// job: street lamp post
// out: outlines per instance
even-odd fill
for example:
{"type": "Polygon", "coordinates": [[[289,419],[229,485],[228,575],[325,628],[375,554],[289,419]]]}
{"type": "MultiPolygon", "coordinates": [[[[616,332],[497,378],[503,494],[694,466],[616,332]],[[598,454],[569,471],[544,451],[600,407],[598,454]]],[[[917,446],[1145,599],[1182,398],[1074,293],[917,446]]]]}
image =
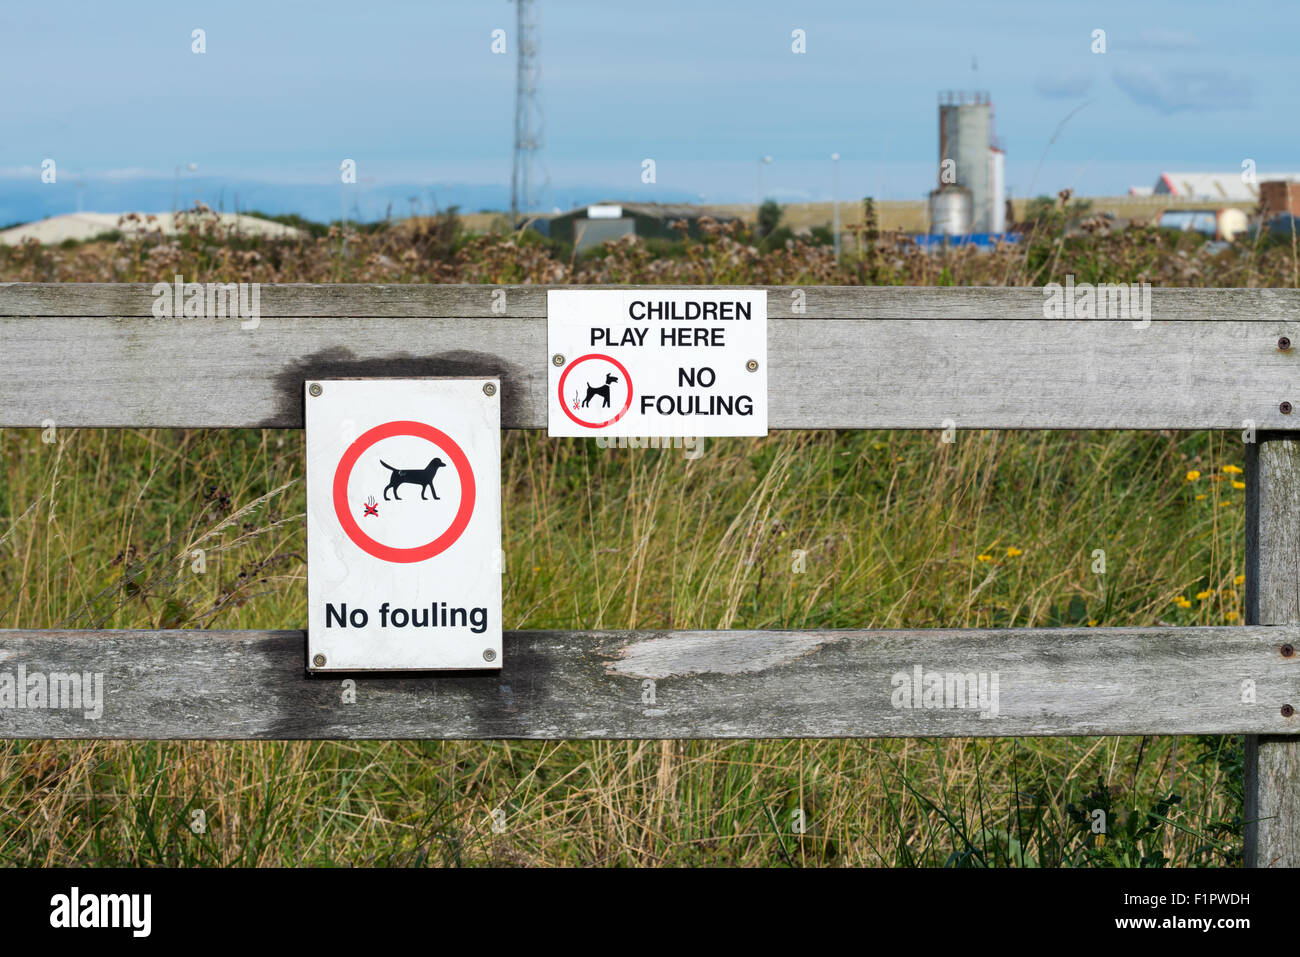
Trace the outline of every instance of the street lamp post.
{"type": "Polygon", "coordinates": [[[831,153],[833,170],[832,185],[833,225],[832,224],[834,254],[837,264],[840,257],[841,248],[840,231],[840,216],[838,204],[839,180],[839,153],[831,153]]]}

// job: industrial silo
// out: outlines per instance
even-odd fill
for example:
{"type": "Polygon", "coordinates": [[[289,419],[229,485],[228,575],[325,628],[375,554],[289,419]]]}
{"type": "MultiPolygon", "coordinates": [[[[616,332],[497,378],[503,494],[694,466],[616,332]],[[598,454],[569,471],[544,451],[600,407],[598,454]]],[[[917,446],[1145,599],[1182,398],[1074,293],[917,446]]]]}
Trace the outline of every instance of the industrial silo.
{"type": "MultiPolygon", "coordinates": [[[[1005,154],[995,141],[993,133],[993,109],[988,93],[948,93],[939,98],[940,193],[952,186],[964,187],[970,194],[970,223],[967,231],[976,233],[1005,232],[1005,154]]],[[[959,200],[946,197],[938,200],[942,207],[960,204],[959,200]]],[[[932,194],[931,207],[937,202],[932,194]]]]}
{"type": "Polygon", "coordinates": [[[929,234],[934,235],[965,235],[972,232],[972,195],[970,190],[960,186],[947,185],[929,193],[929,234]]]}
{"type": "Polygon", "coordinates": [[[1005,233],[1006,227],[1005,180],[1005,152],[996,146],[991,146],[989,152],[990,183],[989,206],[989,232],[996,234],[1005,233]]]}

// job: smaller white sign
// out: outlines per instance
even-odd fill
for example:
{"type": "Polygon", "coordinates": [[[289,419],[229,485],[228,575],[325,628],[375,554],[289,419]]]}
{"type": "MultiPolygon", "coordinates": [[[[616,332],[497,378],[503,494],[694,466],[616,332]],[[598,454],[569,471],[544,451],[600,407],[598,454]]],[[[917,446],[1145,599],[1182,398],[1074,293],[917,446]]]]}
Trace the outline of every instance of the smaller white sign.
{"type": "Polygon", "coordinates": [[[548,434],[552,436],[641,436],[647,437],[764,436],[768,429],[766,291],[714,289],[641,289],[637,290],[548,290],[548,345],[549,351],[548,434]]]}
{"type": "Polygon", "coordinates": [[[306,458],[308,541],[308,667],[313,671],[500,669],[502,661],[500,462],[500,385],[497,379],[461,378],[453,379],[343,379],[306,382],[306,458]]]}

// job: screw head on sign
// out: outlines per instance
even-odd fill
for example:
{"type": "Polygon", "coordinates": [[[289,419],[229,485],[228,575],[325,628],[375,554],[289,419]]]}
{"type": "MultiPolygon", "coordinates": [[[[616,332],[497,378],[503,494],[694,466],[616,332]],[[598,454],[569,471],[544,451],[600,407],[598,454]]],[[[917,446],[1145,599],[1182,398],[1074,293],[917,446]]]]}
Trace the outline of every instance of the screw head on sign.
{"type": "Polygon", "coordinates": [[[1289,415],[1292,411],[1292,403],[1288,401],[1284,401],[1280,403],[1279,410],[1283,415],[1289,415]]]}
{"type": "Polygon", "coordinates": [[[320,396],[322,393],[322,386],[318,383],[312,383],[309,387],[309,392],[311,396],[320,396]]]}
{"type": "Polygon", "coordinates": [[[557,367],[565,365],[565,357],[561,354],[558,353],[552,356],[552,364],[557,367]]]}
{"type": "Polygon", "coordinates": [[[1293,716],[1295,712],[1295,710],[1293,706],[1289,704],[1284,704],[1280,710],[1283,717],[1289,718],[1293,716]]]}
{"type": "Polygon", "coordinates": [[[484,649],[482,656],[485,661],[491,662],[495,660],[496,656],[495,649],[484,649]]]}
{"type": "Polygon", "coordinates": [[[491,383],[485,383],[482,388],[483,394],[490,397],[496,394],[496,386],[491,383]]]}
{"type": "Polygon", "coordinates": [[[316,654],[313,658],[313,665],[316,667],[323,667],[326,663],[326,657],[322,654],[316,654]]]}
{"type": "Polygon", "coordinates": [[[1291,348],[1291,341],[1289,337],[1283,336],[1278,339],[1277,346],[1279,350],[1286,351],[1291,348]]]}
{"type": "Polygon", "coordinates": [[[746,369],[751,372],[757,371],[759,366],[757,361],[752,359],[747,361],[746,365],[746,369]]]}

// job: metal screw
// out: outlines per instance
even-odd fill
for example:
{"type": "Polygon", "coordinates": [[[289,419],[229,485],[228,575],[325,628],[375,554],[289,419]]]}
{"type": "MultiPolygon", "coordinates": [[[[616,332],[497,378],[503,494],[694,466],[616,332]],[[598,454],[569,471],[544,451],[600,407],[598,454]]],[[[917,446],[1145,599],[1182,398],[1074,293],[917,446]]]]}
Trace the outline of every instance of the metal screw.
{"type": "Polygon", "coordinates": [[[309,392],[311,396],[320,396],[322,393],[322,386],[318,383],[312,383],[309,387],[309,392]]]}
{"type": "Polygon", "coordinates": [[[491,662],[495,660],[496,656],[495,650],[489,648],[484,650],[482,656],[485,661],[491,662]]]}
{"type": "Polygon", "coordinates": [[[1280,403],[1279,410],[1283,415],[1289,415],[1292,411],[1292,403],[1288,401],[1284,401],[1280,403]]]}
{"type": "Polygon", "coordinates": [[[1289,337],[1283,336],[1278,339],[1277,345],[1279,350],[1286,351],[1291,348],[1291,341],[1289,337]]]}
{"type": "Polygon", "coordinates": [[[1289,704],[1284,704],[1280,710],[1283,717],[1288,718],[1292,717],[1294,715],[1295,711],[1294,707],[1289,704]]]}
{"type": "Polygon", "coordinates": [[[326,663],[326,657],[322,654],[316,654],[313,658],[313,665],[316,667],[323,667],[326,663]]]}
{"type": "Polygon", "coordinates": [[[561,354],[556,353],[552,358],[552,364],[557,367],[565,365],[565,357],[561,354]]]}
{"type": "Polygon", "coordinates": [[[1288,643],[1282,645],[1280,651],[1281,655],[1288,658],[1293,656],[1295,652],[1294,647],[1288,643]]]}
{"type": "Polygon", "coordinates": [[[746,365],[746,369],[751,372],[757,371],[758,367],[758,362],[752,359],[747,361],[746,365]]]}
{"type": "Polygon", "coordinates": [[[496,386],[491,383],[485,383],[482,388],[483,394],[490,397],[496,394],[496,386]]]}

